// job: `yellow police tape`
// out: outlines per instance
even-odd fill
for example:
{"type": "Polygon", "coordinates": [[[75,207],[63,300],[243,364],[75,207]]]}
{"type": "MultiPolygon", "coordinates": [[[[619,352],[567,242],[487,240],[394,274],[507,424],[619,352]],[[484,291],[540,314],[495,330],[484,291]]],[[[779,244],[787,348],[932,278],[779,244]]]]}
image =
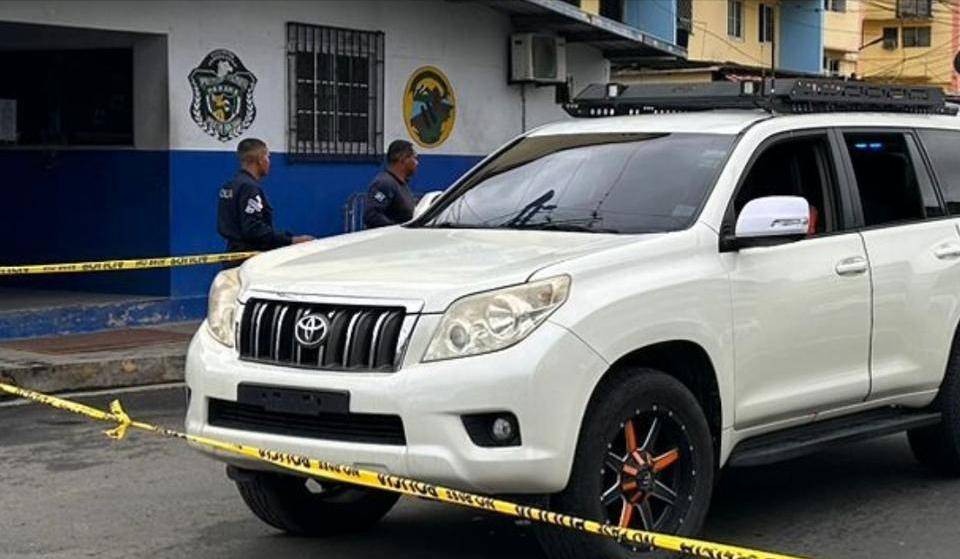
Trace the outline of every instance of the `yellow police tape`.
{"type": "Polygon", "coordinates": [[[92,272],[132,270],[200,265],[240,260],[254,256],[258,252],[239,252],[235,253],[208,254],[184,256],[87,262],[59,263],[32,265],[0,266],[0,276],[92,272]]]}
{"type": "Polygon", "coordinates": [[[619,542],[661,549],[709,559],[797,559],[785,555],[687,538],[613,526],[558,513],[392,475],[327,462],[294,454],[267,450],[187,434],[131,419],[116,400],[111,402],[109,412],[67,400],[6,384],[0,383],[0,391],[94,419],[118,424],[104,433],[114,439],[122,439],[130,428],[144,430],[163,437],[179,439],[220,451],[270,464],[287,470],[314,477],[384,490],[407,495],[497,513],[593,534],[613,539],[619,542]]]}

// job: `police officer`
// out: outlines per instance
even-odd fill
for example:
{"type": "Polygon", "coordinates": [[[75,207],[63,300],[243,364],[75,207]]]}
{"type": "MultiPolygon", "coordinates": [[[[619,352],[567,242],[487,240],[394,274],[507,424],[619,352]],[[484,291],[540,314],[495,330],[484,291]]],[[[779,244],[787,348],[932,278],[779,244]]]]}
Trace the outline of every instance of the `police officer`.
{"type": "Polygon", "coordinates": [[[269,152],[265,143],[261,140],[253,138],[241,140],[236,151],[240,162],[240,169],[233,178],[219,190],[218,219],[218,233],[227,240],[227,252],[263,251],[312,240],[312,236],[304,235],[294,236],[289,233],[276,231],[273,224],[273,210],[260,186],[260,180],[270,172],[269,152]]]}
{"type": "Polygon", "coordinates": [[[369,229],[402,223],[412,219],[415,203],[413,194],[408,184],[418,166],[418,157],[410,142],[403,140],[395,140],[389,145],[387,153],[387,168],[376,176],[369,186],[364,214],[364,226],[369,229]]]}

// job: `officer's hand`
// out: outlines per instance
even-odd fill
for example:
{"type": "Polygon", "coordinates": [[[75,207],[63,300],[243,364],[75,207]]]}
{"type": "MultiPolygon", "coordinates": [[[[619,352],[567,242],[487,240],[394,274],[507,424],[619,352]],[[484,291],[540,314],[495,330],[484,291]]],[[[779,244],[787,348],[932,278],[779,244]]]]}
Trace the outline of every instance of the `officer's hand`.
{"type": "Polygon", "coordinates": [[[306,242],[314,240],[314,237],[309,235],[298,235],[292,237],[292,244],[297,244],[306,242]]]}

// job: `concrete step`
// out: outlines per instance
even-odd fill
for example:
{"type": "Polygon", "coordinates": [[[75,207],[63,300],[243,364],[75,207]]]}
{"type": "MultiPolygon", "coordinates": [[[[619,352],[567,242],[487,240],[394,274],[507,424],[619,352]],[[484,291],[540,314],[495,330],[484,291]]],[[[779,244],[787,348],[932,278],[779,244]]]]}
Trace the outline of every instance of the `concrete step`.
{"type": "Polygon", "coordinates": [[[198,321],[154,326],[148,329],[121,329],[89,334],[6,341],[0,343],[0,379],[27,388],[45,392],[55,392],[148,385],[182,380],[186,353],[190,338],[199,326],[198,321]]]}

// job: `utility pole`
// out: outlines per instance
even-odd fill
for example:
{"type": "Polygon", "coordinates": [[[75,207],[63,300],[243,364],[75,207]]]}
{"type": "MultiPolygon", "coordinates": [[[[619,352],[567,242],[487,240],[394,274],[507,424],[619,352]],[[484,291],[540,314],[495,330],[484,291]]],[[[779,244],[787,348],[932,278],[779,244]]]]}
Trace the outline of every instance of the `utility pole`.
{"type": "Polygon", "coordinates": [[[776,41],[777,37],[776,28],[777,28],[776,21],[776,7],[771,6],[770,11],[772,17],[771,28],[771,75],[772,73],[771,82],[771,95],[775,95],[776,65],[776,41]]]}

